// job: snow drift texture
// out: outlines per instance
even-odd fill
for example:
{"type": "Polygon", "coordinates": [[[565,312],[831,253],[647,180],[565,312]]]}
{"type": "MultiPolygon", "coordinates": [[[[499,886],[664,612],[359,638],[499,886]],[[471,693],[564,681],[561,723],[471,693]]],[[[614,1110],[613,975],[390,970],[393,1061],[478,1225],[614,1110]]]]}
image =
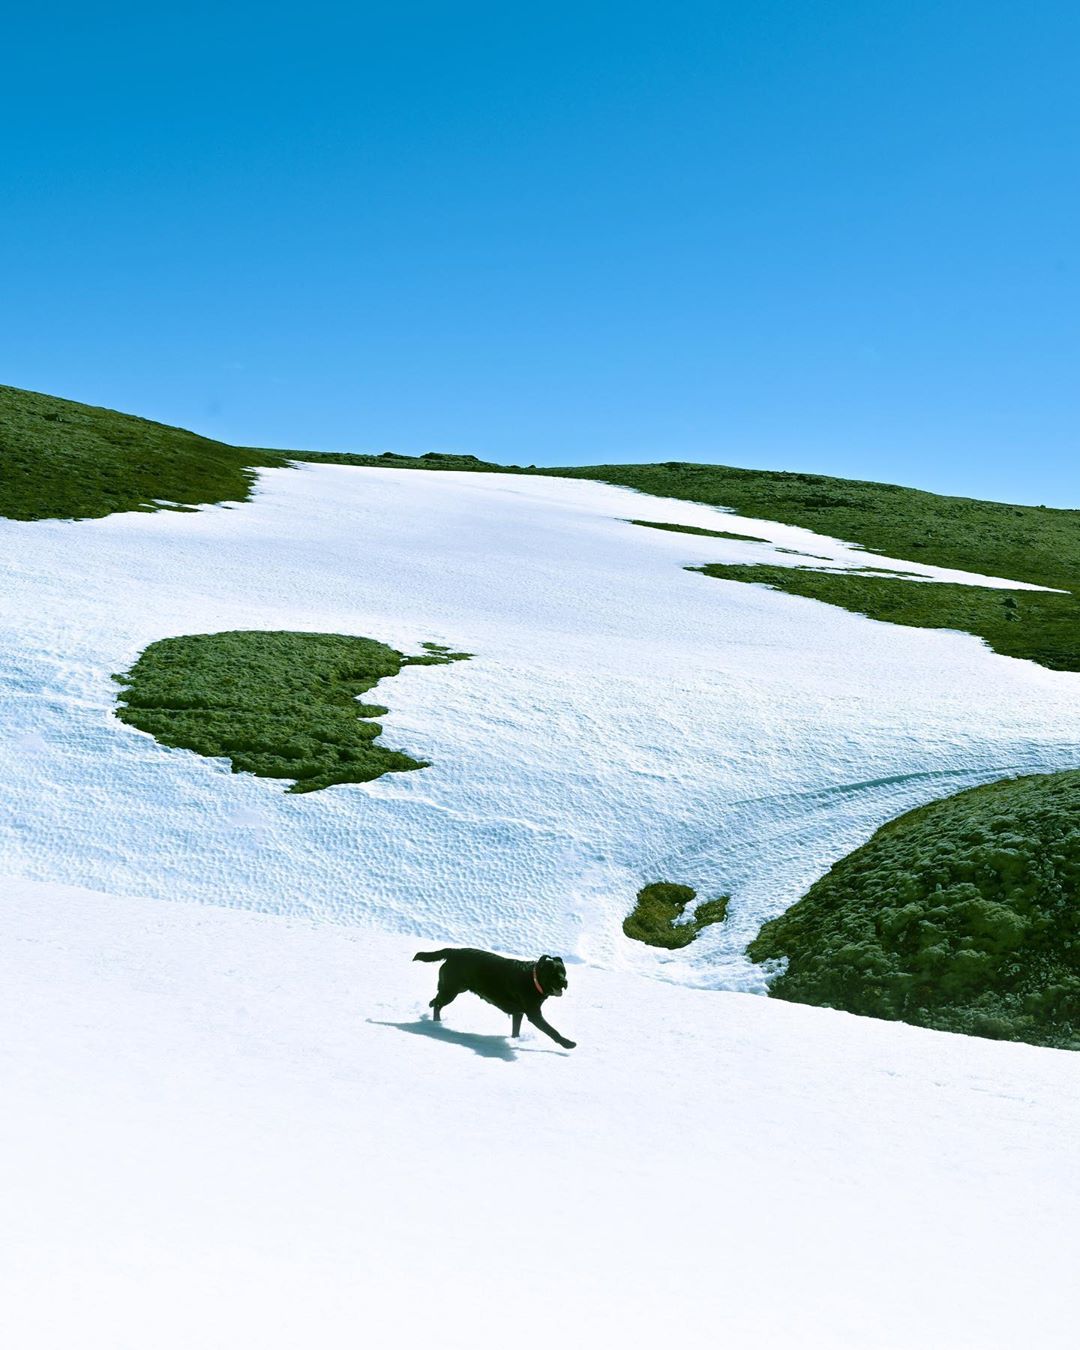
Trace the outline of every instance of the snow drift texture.
{"type": "MultiPolygon", "coordinates": [[[[9,872],[125,893],[318,916],[511,950],[550,950],[608,965],[632,960],[656,970],[656,953],[636,953],[619,926],[643,883],[664,879],[732,897],[729,920],[665,964],[670,975],[719,987],[761,990],[763,975],[742,953],[762,922],[792,904],[829,865],[902,810],[989,778],[1080,765],[1078,678],[997,657],[971,636],[885,626],[811,601],[688,573],[683,564],[743,560],[799,561],[766,545],[684,536],[624,523],[629,516],[717,528],[728,521],[719,511],[578,481],[318,466],[264,472],[253,503],[190,514],[129,514],[78,523],[0,523],[0,564],[14,580],[0,600],[0,712],[6,732],[0,781],[0,847],[9,872]],[[180,634],[256,627],[345,633],[374,638],[408,653],[426,639],[475,653],[470,663],[406,669],[369,695],[389,707],[381,743],[433,763],[427,770],[300,797],[185,751],[167,750],[115,719],[112,673],[126,670],[149,642],[180,634]]],[[[740,519],[739,526],[782,545],[865,566],[867,556],[791,527],[740,519]]]]}

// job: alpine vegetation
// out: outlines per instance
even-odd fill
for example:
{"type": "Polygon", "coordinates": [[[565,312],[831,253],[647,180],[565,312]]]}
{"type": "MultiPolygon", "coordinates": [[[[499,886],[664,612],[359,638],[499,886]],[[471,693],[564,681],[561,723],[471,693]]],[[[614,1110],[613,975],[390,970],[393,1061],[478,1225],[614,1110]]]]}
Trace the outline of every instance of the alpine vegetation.
{"type": "Polygon", "coordinates": [[[114,677],[124,688],[116,711],[120,720],[154,736],[163,745],[191,750],[203,756],[230,758],[234,771],[292,780],[291,793],[309,792],[336,784],[367,782],[384,774],[427,767],[428,762],[374,743],[383,728],[374,719],[389,712],[383,705],[357,703],[358,696],[408,665],[442,665],[468,657],[431,642],[423,644],[427,655],[409,657],[373,639],[332,634],[293,632],[236,631],[165,639],[148,646],[128,673],[114,677]]]}
{"type": "Polygon", "coordinates": [[[962,792],[906,813],[879,829],[867,844],[833,866],[796,905],[764,925],[747,952],[758,962],[787,958],[786,969],[770,983],[771,996],[946,1030],[1080,1050],[1080,770],[1001,781],[962,792]]]}
{"type": "Polygon", "coordinates": [[[124,511],[191,510],[201,504],[248,499],[258,468],[285,464],[279,453],[230,446],[182,429],[106,409],[0,385],[0,517],[26,521],[53,518],[97,518],[124,511]]]}
{"type": "Polygon", "coordinates": [[[424,470],[533,475],[585,480],[629,488],[643,494],[698,504],[807,529],[888,556],[1067,590],[1080,584],[1080,510],[1018,505],[942,495],[896,485],[807,474],[685,462],[543,468],[499,465],[467,454],[428,453],[420,456],[286,451],[237,447],[135,416],[0,385],[0,516],[18,519],[104,516],[111,512],[247,499],[259,467],[283,467],[294,462],[424,470]]]}
{"type": "MultiPolygon", "coordinates": [[[[747,942],[888,820],[989,779],[1077,770],[1080,722],[1075,676],[1008,659],[962,634],[882,623],[758,586],[714,584],[683,565],[768,560],[788,547],[846,566],[869,562],[843,542],[762,518],[777,506],[765,473],[741,481],[752,522],[697,503],[657,501],[585,476],[474,472],[443,459],[348,468],[329,459],[267,473],[237,509],[146,514],[121,506],[110,520],[0,519],[0,807],[0,1020],[33,1030],[0,1042],[8,1154],[18,1162],[6,1209],[15,1302],[29,1290],[49,1344],[85,1346],[84,1326],[102,1326],[109,1343],[187,1349],[212,1322],[224,1344],[337,1346],[409,1309],[411,1342],[465,1328],[476,1346],[551,1340],[550,1319],[522,1317],[557,1251],[564,1322],[636,1344],[671,1340],[669,1306],[624,1278],[651,1233],[679,1233],[649,1256],[668,1286],[717,1291],[689,1307],[683,1344],[796,1344],[836,1328],[833,1347],[1070,1345],[1076,1336],[1060,1298],[1076,1261],[1060,1237],[1076,1213],[1080,1092],[1071,1055],[761,998],[775,969],[748,960],[747,942]],[[561,954],[574,992],[569,1057],[533,1023],[462,997],[435,1023],[431,970],[408,959],[418,948],[561,954]],[[415,1306],[422,1236],[442,1214],[480,1217],[456,1226],[430,1308],[415,1306]],[[466,668],[402,669],[463,654],[414,644],[423,636],[484,652],[466,668]],[[555,1202],[507,1202],[508,1178],[555,1202]],[[695,1183],[671,1165],[671,1121],[695,1183]],[[688,533],[627,526],[650,515],[688,533]],[[746,529],[771,544],[714,537],[746,529]],[[788,1296],[772,1315],[778,1270],[788,1296]]],[[[1068,1018],[1069,823],[1079,803],[1044,777],[1005,829],[978,818],[883,859],[872,889],[847,888],[822,930],[818,999],[829,1000],[832,954],[864,1012],[1063,1037],[1068,1018]],[[925,1007],[923,969],[986,980],[925,1007]]],[[[84,504],[107,446],[71,436],[70,484],[46,481],[47,455],[6,459],[0,409],[0,473],[18,463],[8,502],[33,489],[43,513],[84,504]]],[[[169,462],[146,438],[147,459],[113,458],[133,488],[96,505],[168,497],[169,462]]],[[[641,469],[641,482],[723,497],[736,475],[641,469]]],[[[996,571],[996,536],[986,524],[973,588],[1029,599],[996,571]]],[[[866,529],[896,522],[906,498],[866,488],[866,529]]],[[[1077,518],[1030,511],[1032,558],[1077,518]]],[[[776,946],[797,980],[818,934],[776,946]]],[[[556,993],[549,966],[527,962],[524,997],[556,993]]]]}
{"type": "Polygon", "coordinates": [[[708,925],[724,922],[730,897],[724,896],[697,904],[691,916],[685,916],[686,907],[695,899],[697,892],[691,887],[665,882],[657,882],[645,886],[638,892],[635,907],[623,922],[623,932],[627,937],[655,947],[671,949],[679,949],[689,945],[708,925]]]}

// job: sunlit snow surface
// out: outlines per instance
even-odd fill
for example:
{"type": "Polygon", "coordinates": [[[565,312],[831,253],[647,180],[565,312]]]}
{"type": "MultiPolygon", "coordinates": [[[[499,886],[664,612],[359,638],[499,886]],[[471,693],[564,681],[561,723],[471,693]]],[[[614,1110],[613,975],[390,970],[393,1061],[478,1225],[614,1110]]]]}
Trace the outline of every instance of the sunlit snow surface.
{"type": "Polygon", "coordinates": [[[1075,1054],[949,1035],[777,1001],[680,987],[628,973],[573,966],[568,994],[546,1010],[579,1047],[566,1055],[532,1028],[511,1044],[508,1018],[471,996],[455,1001],[441,1030],[422,1018],[436,973],[411,961],[414,938],[26,882],[4,886],[0,918],[0,1194],[0,1344],[19,1350],[791,1350],[1075,1350],[1080,1111],[1075,1054]]]}
{"type": "Polygon", "coordinates": [[[0,523],[0,571],[10,579],[0,601],[0,872],[126,894],[308,915],[523,953],[551,950],[607,967],[630,965],[685,982],[761,990],[762,976],[741,953],[758,928],[884,821],[917,804],[1001,776],[1080,766],[1080,677],[993,655],[976,637],[880,624],[813,601],[684,571],[702,562],[800,562],[765,545],[673,534],[628,524],[627,517],[746,531],[850,566],[879,561],[804,531],[581,481],[307,465],[263,472],[251,503],[190,514],[126,514],[88,522],[0,523]],[[430,640],[474,653],[469,663],[407,668],[369,696],[388,706],[382,742],[433,762],[431,768],[296,797],[281,782],[231,774],[228,763],[165,748],[115,719],[112,673],[126,670],[146,645],[165,636],[243,628],[331,631],[372,637],[411,653],[430,640]],[[733,896],[730,920],[675,957],[635,948],[619,931],[638,887],[662,878],[733,896]]]}

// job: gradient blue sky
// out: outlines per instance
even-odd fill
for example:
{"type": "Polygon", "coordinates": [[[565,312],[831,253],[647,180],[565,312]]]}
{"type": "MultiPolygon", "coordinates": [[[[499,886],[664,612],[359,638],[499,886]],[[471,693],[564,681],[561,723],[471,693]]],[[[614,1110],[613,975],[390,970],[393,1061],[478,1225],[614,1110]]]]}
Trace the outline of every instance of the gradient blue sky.
{"type": "Polygon", "coordinates": [[[0,159],[0,381],[140,413],[239,443],[329,449],[461,450],[511,463],[579,463],[681,458],[881,479],[972,495],[1080,506],[1080,12],[1075,3],[953,3],[462,3],[44,6],[5,10],[0,159]]]}

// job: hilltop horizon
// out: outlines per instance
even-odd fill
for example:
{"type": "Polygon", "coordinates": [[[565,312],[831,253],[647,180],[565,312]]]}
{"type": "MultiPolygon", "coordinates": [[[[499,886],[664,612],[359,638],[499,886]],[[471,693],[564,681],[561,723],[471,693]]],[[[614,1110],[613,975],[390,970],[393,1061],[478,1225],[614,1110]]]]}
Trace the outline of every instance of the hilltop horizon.
{"type": "MultiPolygon", "coordinates": [[[[198,418],[191,423],[170,422],[145,410],[131,412],[91,400],[82,406],[178,431],[222,444],[237,450],[267,451],[284,457],[319,456],[329,461],[335,455],[361,461],[391,458],[404,461],[429,459],[472,460],[483,466],[504,470],[557,472],[560,468],[579,470],[599,467],[646,468],[662,465],[693,465],[804,479],[832,480],[885,487],[895,487],[932,496],[1005,506],[1042,507],[1062,511],[1080,511],[1080,496],[1075,504],[1028,501],[958,491],[944,492],[929,487],[923,482],[904,482],[876,477],[836,475],[818,469],[744,463],[730,459],[664,456],[651,459],[642,457],[607,461],[603,467],[582,456],[550,463],[513,461],[507,457],[491,458],[466,449],[450,450],[434,446],[405,451],[382,447],[370,448],[314,447],[308,444],[283,445],[241,436],[226,440],[198,427],[198,418]]],[[[71,403],[83,403],[67,395],[1,383],[0,388],[38,398],[71,403]]]]}

